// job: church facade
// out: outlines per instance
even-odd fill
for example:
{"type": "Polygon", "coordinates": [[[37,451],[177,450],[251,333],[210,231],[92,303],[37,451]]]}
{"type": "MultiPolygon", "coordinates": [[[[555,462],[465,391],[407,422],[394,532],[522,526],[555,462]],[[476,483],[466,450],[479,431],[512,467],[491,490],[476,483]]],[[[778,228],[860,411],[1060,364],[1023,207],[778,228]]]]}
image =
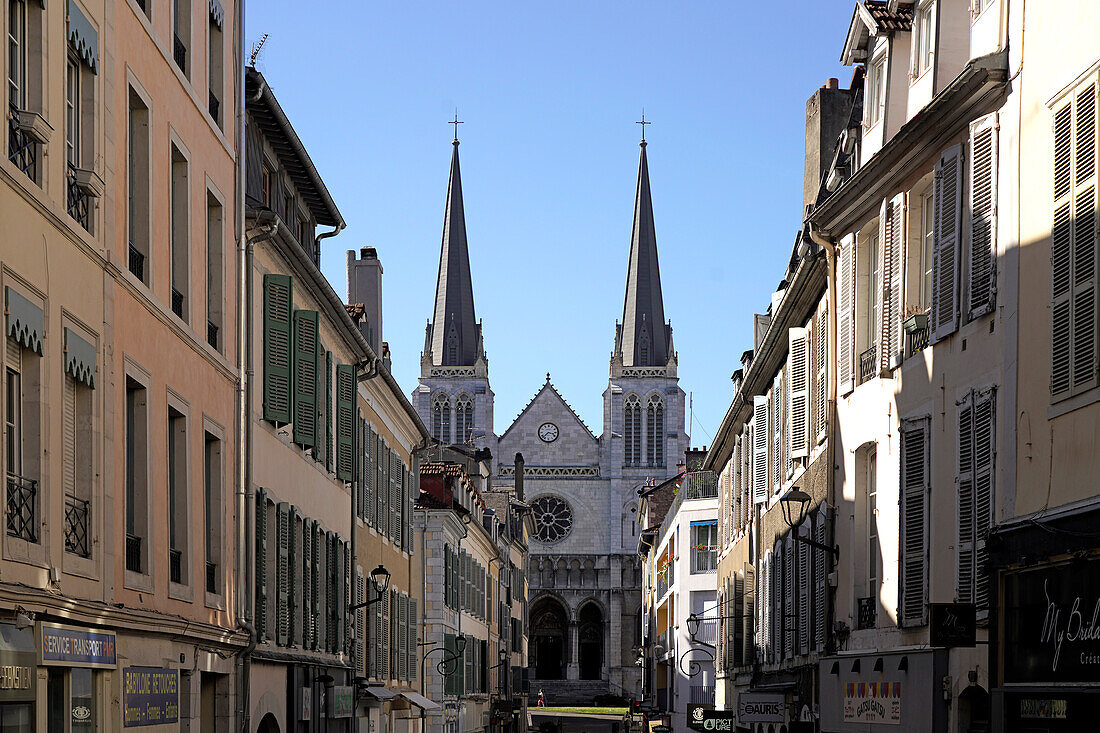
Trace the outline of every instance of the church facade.
{"type": "Polygon", "coordinates": [[[489,447],[494,457],[492,483],[496,488],[515,486],[515,454],[524,456],[524,498],[531,507],[536,531],[530,545],[528,623],[531,693],[544,690],[551,704],[590,703],[596,695],[632,696],[641,688],[637,649],[640,642],[641,565],[637,552],[638,489],[651,480],[659,482],[673,475],[690,441],[685,429],[685,394],[679,386],[671,325],[665,320],[645,144],[642,140],[622,321],[616,323],[608,382],[603,391],[602,431],[595,433],[577,414],[550,381],[550,374],[518,416],[499,436],[494,432],[492,391],[480,324],[475,318],[456,139],[453,149],[433,318],[427,325],[419,385],[411,397],[435,439],[472,448],[489,447]]]}

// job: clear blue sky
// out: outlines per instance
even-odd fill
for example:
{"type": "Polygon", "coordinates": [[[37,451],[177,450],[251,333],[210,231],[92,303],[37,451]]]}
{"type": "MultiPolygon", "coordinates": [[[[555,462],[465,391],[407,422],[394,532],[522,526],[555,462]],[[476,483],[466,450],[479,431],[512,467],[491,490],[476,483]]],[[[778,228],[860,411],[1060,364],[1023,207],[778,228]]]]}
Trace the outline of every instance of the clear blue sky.
{"type": "Polygon", "coordinates": [[[801,220],[805,101],[831,75],[847,87],[851,72],[837,61],[852,12],[851,0],[608,2],[300,2],[251,0],[247,6],[247,42],[271,34],[258,62],[349,224],[343,234],[325,241],[321,268],[343,298],[345,250],[375,245],[384,266],[384,337],[391,345],[395,376],[407,394],[414,388],[436,280],[452,128],[445,123],[458,107],[465,209],[477,317],[482,320],[496,405],[496,432],[502,433],[550,373],[555,384],[595,433],[601,429],[601,393],[606,386],[615,320],[621,319],[638,159],[639,115],[645,107],[649,159],[666,315],[672,321],[682,389],[694,394],[693,445],[709,444],[733,396],[729,378],[751,341],[751,314],[765,310],[782,273],[801,220]]]}

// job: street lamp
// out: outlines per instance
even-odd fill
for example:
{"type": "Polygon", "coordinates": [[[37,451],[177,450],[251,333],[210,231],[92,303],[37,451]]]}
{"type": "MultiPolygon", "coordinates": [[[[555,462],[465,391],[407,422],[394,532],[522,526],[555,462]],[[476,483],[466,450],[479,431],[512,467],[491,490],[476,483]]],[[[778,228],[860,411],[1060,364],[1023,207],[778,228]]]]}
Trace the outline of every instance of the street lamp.
{"type": "Polygon", "coordinates": [[[348,607],[349,612],[353,612],[357,610],[371,605],[383,599],[388,588],[391,574],[383,565],[379,564],[376,568],[369,573],[371,585],[376,591],[377,597],[365,601],[348,607]]]}
{"type": "Polygon", "coordinates": [[[691,613],[686,621],[690,638],[694,643],[699,628],[700,620],[697,614],[691,613]]]}
{"type": "MultiPolygon", "coordinates": [[[[795,530],[805,518],[808,505],[811,500],[810,495],[803,491],[799,487],[795,486],[780,499],[784,519],[790,530],[795,530]],[[796,519],[791,518],[796,515],[796,519]]],[[[835,545],[831,546],[815,541],[796,532],[791,533],[796,541],[806,544],[814,548],[830,553],[835,564],[839,558],[839,547],[835,545]]]]}

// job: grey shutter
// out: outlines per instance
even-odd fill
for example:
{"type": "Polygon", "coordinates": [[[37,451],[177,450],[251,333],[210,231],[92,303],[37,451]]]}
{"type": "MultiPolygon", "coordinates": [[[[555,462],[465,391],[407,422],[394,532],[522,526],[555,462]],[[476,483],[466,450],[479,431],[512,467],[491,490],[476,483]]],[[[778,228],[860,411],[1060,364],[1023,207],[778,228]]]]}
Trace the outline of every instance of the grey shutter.
{"type": "MultiPolygon", "coordinates": [[[[797,558],[798,574],[797,602],[798,608],[797,620],[798,636],[798,654],[807,654],[810,650],[810,636],[812,609],[811,604],[811,582],[810,545],[804,542],[797,542],[797,558]]],[[[812,539],[811,532],[811,522],[804,521],[798,531],[800,536],[806,539],[812,539]]]]}
{"type": "Polygon", "coordinates": [[[849,234],[842,239],[838,256],[838,278],[837,343],[837,369],[839,394],[847,394],[854,388],[853,369],[853,308],[855,253],[855,235],[849,234]]]}
{"type": "Polygon", "coordinates": [[[1051,242],[1052,323],[1051,368],[1050,390],[1054,400],[1073,395],[1072,355],[1073,351],[1072,293],[1073,253],[1073,199],[1072,195],[1073,99],[1056,111],[1053,118],[1054,156],[1054,213],[1051,242]]]}
{"type": "Polygon", "coordinates": [[[280,646],[287,646],[289,642],[289,605],[290,601],[289,572],[290,555],[289,540],[289,504],[281,501],[277,506],[277,555],[276,578],[277,599],[276,610],[276,643],[280,646]]]}
{"type": "Polygon", "coordinates": [[[379,511],[378,518],[378,531],[381,536],[388,536],[388,519],[389,515],[388,502],[390,491],[389,482],[390,460],[390,451],[383,438],[380,442],[379,481],[378,490],[379,494],[378,507],[379,511]]]}
{"type": "Polygon", "coordinates": [[[958,428],[958,453],[957,494],[958,498],[957,575],[956,601],[962,603],[974,603],[974,456],[973,433],[973,405],[972,394],[967,393],[959,403],[958,428]]]}
{"type": "Polygon", "coordinates": [[[403,594],[398,597],[399,622],[398,620],[397,633],[398,638],[397,649],[398,672],[396,677],[400,680],[407,680],[407,640],[408,610],[407,597],[403,594]]]}
{"type": "Polygon", "coordinates": [[[970,124],[970,176],[969,199],[970,226],[969,271],[969,319],[974,319],[991,311],[995,304],[996,282],[996,236],[998,154],[997,113],[992,113],[970,124]]]}
{"type": "Polygon", "coordinates": [[[331,351],[325,351],[324,371],[324,406],[319,412],[323,419],[325,436],[325,463],[327,471],[332,472],[334,467],[333,412],[333,360],[331,351]]]}
{"type": "Polygon", "coordinates": [[[382,679],[382,663],[383,649],[382,638],[383,634],[382,627],[382,607],[385,601],[383,596],[371,606],[371,655],[372,661],[371,676],[377,679],[382,679]]]}
{"type": "Polygon", "coordinates": [[[784,419],[783,410],[783,384],[785,375],[781,369],[775,376],[769,396],[770,402],[770,428],[772,432],[769,450],[769,460],[772,471],[771,482],[772,491],[778,493],[782,485],[783,467],[783,457],[782,428],[784,419]]]}
{"type": "MultiPolygon", "coordinates": [[[[828,616],[827,601],[827,587],[830,555],[824,549],[816,548],[814,552],[815,556],[816,578],[814,588],[815,599],[814,634],[814,642],[815,650],[819,652],[824,651],[828,616]]],[[[828,513],[824,504],[819,508],[814,526],[815,541],[823,545],[827,545],[828,541],[827,523],[828,513]]]]}
{"type": "Polygon", "coordinates": [[[995,392],[994,387],[975,393],[973,426],[974,430],[974,544],[975,584],[974,601],[980,614],[988,612],[990,588],[989,584],[987,539],[992,520],[992,512],[994,492],[994,469],[996,445],[995,420],[995,392]]]}
{"type": "Polygon", "coordinates": [[[302,526],[302,580],[301,584],[302,592],[302,647],[306,649],[312,648],[314,629],[314,617],[311,599],[311,581],[313,568],[312,557],[313,539],[310,520],[303,519],[302,526]]]}
{"type": "Polygon", "coordinates": [[[319,651],[324,649],[326,629],[323,610],[324,606],[322,578],[324,577],[324,534],[315,520],[311,528],[312,534],[312,564],[310,581],[311,587],[311,612],[313,620],[313,631],[311,649],[319,651]]]}
{"type": "Polygon", "coordinates": [[[355,367],[350,365],[338,365],[336,371],[337,392],[336,427],[336,474],[339,479],[345,481],[352,481],[355,477],[354,467],[356,455],[355,448],[355,367]]]}
{"type": "Polygon", "coordinates": [[[364,504],[364,521],[373,528],[375,521],[375,493],[376,471],[375,467],[376,453],[376,436],[368,421],[365,427],[366,434],[364,443],[365,465],[364,475],[361,479],[365,487],[364,504]]]}
{"type": "Polygon", "coordinates": [[[929,432],[930,418],[903,420],[900,427],[901,479],[901,553],[899,614],[899,626],[923,625],[926,621],[927,583],[927,527],[929,432]]]}
{"type": "Polygon", "coordinates": [[[767,396],[753,396],[753,407],[754,405],[752,430],[753,440],[753,503],[766,503],[769,495],[768,486],[768,416],[769,408],[767,396]]]}
{"type": "Polygon", "coordinates": [[[381,435],[376,435],[375,446],[375,462],[376,466],[375,479],[375,493],[374,526],[379,535],[385,535],[385,509],[386,485],[386,457],[387,451],[385,442],[381,435]]]}
{"type": "Polygon", "coordinates": [[[255,596],[254,601],[255,627],[258,644],[267,640],[267,519],[266,515],[267,503],[266,493],[262,488],[256,490],[255,495],[255,596]]]}
{"type": "Polygon", "coordinates": [[[942,153],[935,170],[933,203],[934,207],[931,341],[935,343],[955,332],[958,326],[959,296],[958,292],[962,210],[963,168],[963,150],[961,144],[953,146],[942,153]]]}
{"type": "Polygon", "coordinates": [[[299,525],[301,520],[300,515],[296,507],[291,507],[289,516],[288,575],[287,585],[289,594],[288,601],[288,644],[294,647],[301,646],[301,619],[302,615],[298,607],[300,595],[299,590],[299,580],[300,576],[296,561],[299,556],[299,525]]]}
{"type": "Polygon", "coordinates": [[[291,380],[292,364],[291,323],[292,305],[292,280],[290,276],[274,274],[264,275],[263,298],[263,415],[265,420],[280,423],[289,423],[291,419],[291,380]]]}
{"type": "MultiPolygon", "coordinates": [[[[361,607],[355,610],[355,667],[357,675],[369,676],[369,665],[365,658],[366,642],[365,638],[366,626],[365,616],[367,610],[361,607]]],[[[356,580],[355,603],[359,605],[365,602],[365,580],[361,571],[357,569],[356,580]]]]}
{"type": "Polygon", "coordinates": [[[809,453],[809,338],[810,330],[803,328],[791,328],[788,332],[788,393],[789,397],[787,413],[788,423],[788,450],[791,458],[807,457],[809,453]]]}
{"type": "Polygon", "coordinates": [[[742,634],[743,649],[741,659],[741,665],[747,665],[753,663],[756,657],[755,629],[756,625],[755,609],[756,591],[756,573],[754,567],[746,563],[744,570],[744,578],[742,592],[742,606],[741,621],[743,629],[742,634]]]}
{"type": "Polygon", "coordinates": [[[318,447],[318,427],[317,423],[318,401],[317,389],[318,379],[318,313],[313,311],[296,310],[293,317],[294,336],[293,441],[299,445],[306,447],[318,447]]]}
{"type": "Polygon", "coordinates": [[[409,658],[407,662],[409,669],[408,679],[413,682],[418,681],[418,647],[417,643],[418,619],[418,600],[415,598],[410,598],[408,634],[409,636],[407,643],[409,658]]]}
{"type": "Polygon", "coordinates": [[[880,343],[880,367],[885,373],[900,364],[902,352],[901,327],[902,296],[903,284],[902,280],[903,264],[906,250],[905,197],[903,192],[883,204],[885,217],[884,236],[882,249],[883,257],[882,277],[883,281],[882,324],[880,343]]]}
{"type": "Polygon", "coordinates": [[[796,640],[798,621],[798,612],[796,606],[797,598],[794,587],[798,570],[797,556],[794,546],[793,531],[786,536],[784,552],[785,563],[784,568],[784,609],[782,622],[784,638],[784,657],[792,657],[796,650],[796,640]]]}
{"type": "Polygon", "coordinates": [[[452,554],[449,544],[444,544],[444,566],[443,571],[444,603],[445,607],[453,609],[452,594],[451,569],[452,561],[452,554]]]}
{"type": "Polygon", "coordinates": [[[825,438],[827,419],[827,372],[826,367],[828,356],[827,333],[827,300],[823,299],[820,304],[814,321],[815,373],[815,426],[814,437],[820,442],[825,438]]]}

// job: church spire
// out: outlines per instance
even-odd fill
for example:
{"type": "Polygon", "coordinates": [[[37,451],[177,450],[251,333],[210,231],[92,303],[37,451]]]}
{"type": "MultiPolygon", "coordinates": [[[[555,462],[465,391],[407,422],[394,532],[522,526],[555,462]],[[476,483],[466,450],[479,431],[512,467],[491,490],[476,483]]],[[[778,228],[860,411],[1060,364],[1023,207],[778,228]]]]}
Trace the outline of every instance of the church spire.
{"type": "Polygon", "coordinates": [[[640,144],[640,158],[631,244],[622,323],[620,327],[617,348],[621,355],[623,366],[664,366],[669,362],[671,345],[671,330],[665,322],[646,151],[646,144],[644,137],[640,144]]]}
{"type": "Polygon", "coordinates": [[[480,329],[475,320],[472,285],[467,244],[459,163],[456,114],[455,128],[443,231],[433,319],[429,326],[430,348],[433,364],[439,366],[472,366],[481,354],[480,329]]]}

